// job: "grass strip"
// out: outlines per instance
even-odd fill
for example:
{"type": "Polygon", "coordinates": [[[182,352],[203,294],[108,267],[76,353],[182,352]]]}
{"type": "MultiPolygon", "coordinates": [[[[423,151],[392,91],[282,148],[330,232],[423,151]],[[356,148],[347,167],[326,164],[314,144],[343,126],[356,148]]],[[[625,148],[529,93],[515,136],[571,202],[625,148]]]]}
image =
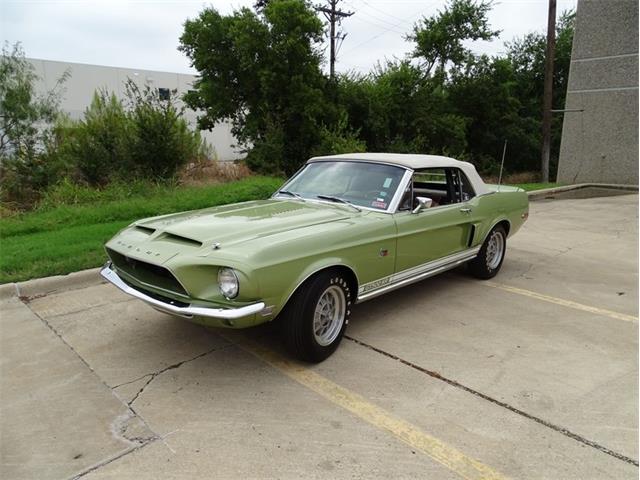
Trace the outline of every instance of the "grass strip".
{"type": "Polygon", "coordinates": [[[107,259],[103,249],[103,244],[118,231],[137,219],[169,213],[199,209],[219,205],[269,197],[282,183],[282,179],[265,177],[252,177],[235,182],[211,186],[177,188],[160,192],[156,195],[82,205],[67,205],[27,213],[0,220],[0,283],[12,282],[53,275],[64,274],[101,265],[107,259]]]}

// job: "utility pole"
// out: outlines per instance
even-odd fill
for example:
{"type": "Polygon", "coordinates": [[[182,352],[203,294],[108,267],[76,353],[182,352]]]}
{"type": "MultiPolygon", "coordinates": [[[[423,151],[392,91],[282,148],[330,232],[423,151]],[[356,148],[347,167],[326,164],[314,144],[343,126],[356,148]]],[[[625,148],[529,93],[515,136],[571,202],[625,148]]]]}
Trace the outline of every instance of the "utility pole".
{"type": "Polygon", "coordinates": [[[542,139],[542,157],[541,161],[542,175],[542,181],[546,183],[549,182],[549,165],[551,145],[551,125],[553,82],[554,59],[555,53],[555,34],[556,12],[556,0],[549,0],[546,53],[545,68],[543,106],[542,139]]]}
{"type": "Polygon", "coordinates": [[[337,41],[342,42],[346,36],[346,33],[340,33],[336,34],[336,23],[340,24],[341,20],[354,14],[354,12],[344,12],[336,9],[339,0],[328,0],[328,7],[322,6],[316,7],[316,10],[322,12],[330,24],[330,80],[333,81],[335,76],[335,68],[337,41]]]}

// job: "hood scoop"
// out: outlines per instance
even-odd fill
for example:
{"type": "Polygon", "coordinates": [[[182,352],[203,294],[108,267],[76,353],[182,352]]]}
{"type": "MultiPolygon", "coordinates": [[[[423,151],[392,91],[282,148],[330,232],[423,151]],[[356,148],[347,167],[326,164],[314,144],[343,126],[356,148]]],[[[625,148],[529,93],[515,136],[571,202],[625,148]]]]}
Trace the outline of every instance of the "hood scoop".
{"type": "Polygon", "coordinates": [[[168,232],[164,232],[154,240],[163,241],[180,245],[196,247],[202,247],[202,242],[186,237],[168,232]]]}
{"type": "Polygon", "coordinates": [[[148,227],[139,225],[137,225],[134,227],[137,231],[148,234],[149,235],[153,234],[156,230],[153,228],[148,227]]]}

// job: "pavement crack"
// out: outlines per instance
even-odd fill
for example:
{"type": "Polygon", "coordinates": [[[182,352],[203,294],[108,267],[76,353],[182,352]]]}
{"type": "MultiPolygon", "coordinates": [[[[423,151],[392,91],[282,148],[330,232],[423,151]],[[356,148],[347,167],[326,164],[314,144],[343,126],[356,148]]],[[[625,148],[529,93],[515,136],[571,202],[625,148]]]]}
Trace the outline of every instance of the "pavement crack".
{"type": "Polygon", "coordinates": [[[116,385],[111,387],[109,387],[113,390],[114,390],[120,387],[131,384],[143,379],[148,376],[153,375],[151,374],[145,374],[132,380],[127,381],[116,385]]]}
{"type": "MultiPolygon", "coordinates": [[[[41,321],[66,347],[70,349],[92,374],[117,398],[113,390],[92,367],[75,349],[71,344],[67,342],[60,332],[53,327],[45,318],[35,311],[29,306],[29,303],[23,300],[23,304],[31,311],[33,315],[41,321]]],[[[158,436],[150,427],[143,417],[138,414],[129,404],[126,404],[129,414],[138,418],[147,428],[152,434],[145,443],[140,444],[134,448],[124,452],[111,460],[106,461],[104,464],[109,463],[112,461],[140,448],[143,446],[156,440],[158,436]]],[[[103,463],[91,468],[91,469],[79,474],[74,478],[78,478],[102,466],[103,463]]],[[[137,443],[137,441],[132,442],[137,443]]]]}
{"type": "Polygon", "coordinates": [[[132,453],[154,442],[161,438],[156,436],[156,437],[149,440],[144,443],[141,443],[135,446],[125,450],[114,456],[106,459],[78,473],[70,478],[73,480],[79,479],[86,476],[90,473],[95,471],[132,453]]]}
{"type": "Polygon", "coordinates": [[[637,467],[639,466],[638,460],[633,459],[588,439],[565,428],[554,424],[543,419],[535,416],[506,403],[489,396],[446,377],[437,372],[429,370],[405,359],[347,335],[343,338],[401,363],[420,372],[453,386],[508,410],[523,417],[535,422],[594,449],[637,467]]]}
{"type": "Polygon", "coordinates": [[[155,372],[149,373],[129,382],[118,385],[119,386],[125,385],[142,379],[148,376],[150,377],[127,404],[131,408],[133,404],[155,378],[170,370],[176,369],[187,363],[189,363],[212,353],[236,345],[234,344],[229,344],[221,347],[215,347],[188,359],[176,363],[163,368],[155,372]]]}

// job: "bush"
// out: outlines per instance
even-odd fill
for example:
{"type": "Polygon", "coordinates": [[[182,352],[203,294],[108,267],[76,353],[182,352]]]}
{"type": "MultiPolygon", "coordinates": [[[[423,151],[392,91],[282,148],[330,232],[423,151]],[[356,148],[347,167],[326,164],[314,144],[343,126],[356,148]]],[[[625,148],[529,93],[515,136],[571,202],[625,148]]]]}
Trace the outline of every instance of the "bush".
{"type": "Polygon", "coordinates": [[[283,132],[277,128],[270,128],[262,139],[256,142],[248,152],[245,160],[247,165],[251,170],[261,174],[286,175],[284,165],[283,167],[284,137],[283,132]]]}
{"type": "Polygon", "coordinates": [[[17,152],[10,156],[3,158],[0,167],[0,199],[4,207],[14,210],[19,210],[33,205],[44,191],[66,173],[66,167],[54,153],[47,151],[39,153],[31,149],[25,149],[17,152]]]}
{"type": "Polygon", "coordinates": [[[171,99],[161,100],[157,91],[147,86],[142,90],[133,82],[129,80],[126,85],[127,96],[130,103],[130,109],[128,117],[133,134],[131,146],[132,167],[140,176],[157,179],[173,177],[177,173],[178,169],[189,162],[196,161],[205,148],[199,132],[190,130],[188,124],[182,117],[183,109],[179,109],[171,99]]]}
{"type": "Polygon", "coordinates": [[[208,153],[198,131],[191,131],[187,123],[182,117],[182,112],[171,99],[161,101],[158,92],[146,86],[142,89],[129,79],[126,84],[127,102],[126,106],[112,94],[105,91],[96,92],[91,105],[85,112],[84,118],[65,130],[67,139],[59,153],[69,163],[76,166],[85,181],[92,185],[100,186],[118,179],[147,178],[156,180],[172,178],[183,165],[197,161],[208,153]]]}
{"type": "Polygon", "coordinates": [[[344,114],[333,129],[323,125],[320,131],[320,143],[314,148],[312,152],[314,156],[328,155],[358,152],[366,152],[366,145],[365,141],[358,138],[359,132],[355,132],[349,129],[347,116],[344,114]]]}
{"type": "Polygon", "coordinates": [[[134,141],[133,129],[122,104],[113,94],[109,95],[106,91],[95,92],[91,105],[86,109],[83,120],[66,129],[67,135],[67,141],[63,143],[59,155],[70,157],[70,163],[76,166],[89,183],[95,185],[104,185],[115,177],[134,172],[131,152],[134,141]]]}

